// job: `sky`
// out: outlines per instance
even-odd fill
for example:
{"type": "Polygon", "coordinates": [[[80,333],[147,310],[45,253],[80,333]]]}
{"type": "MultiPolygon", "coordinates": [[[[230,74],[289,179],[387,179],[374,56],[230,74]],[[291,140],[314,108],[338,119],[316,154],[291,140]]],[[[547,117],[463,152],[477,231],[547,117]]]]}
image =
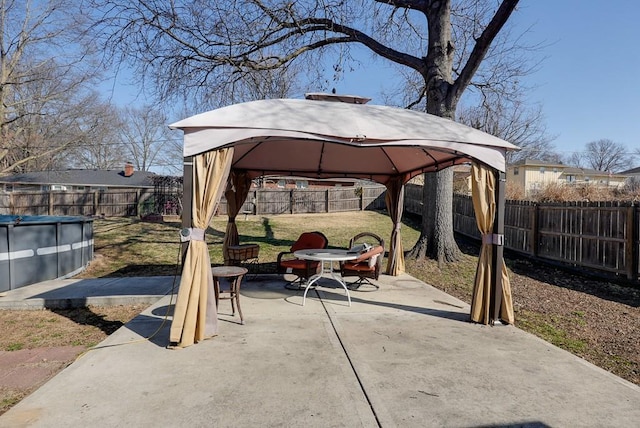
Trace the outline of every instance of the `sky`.
{"type": "Polygon", "coordinates": [[[536,88],[530,95],[542,104],[549,133],[556,136],[555,145],[558,152],[582,151],[587,143],[601,139],[609,139],[623,144],[631,151],[640,148],[640,105],[637,100],[640,95],[640,26],[637,21],[640,16],[640,2],[632,0],[593,1],[563,0],[524,0],[515,18],[515,22],[523,28],[533,25],[528,37],[548,44],[543,51],[545,58],[536,72],[525,80],[536,88]]]}
{"type": "MultiPolygon", "coordinates": [[[[528,98],[533,103],[540,103],[545,117],[548,134],[557,138],[553,141],[556,151],[565,156],[584,150],[587,143],[601,139],[609,139],[625,145],[630,153],[640,148],[640,42],[640,2],[633,0],[596,1],[592,0],[522,0],[517,10],[510,19],[516,28],[526,32],[524,36],[531,44],[540,44],[544,46],[537,54],[542,61],[536,71],[524,79],[524,83],[532,88],[528,98]]],[[[378,61],[374,67],[345,74],[343,81],[335,83],[338,93],[363,95],[373,98],[371,104],[382,104],[379,89],[390,76],[378,61]]],[[[131,93],[131,88],[121,89],[116,83],[114,97],[115,102],[126,103],[131,100],[119,94],[131,93]]]]}

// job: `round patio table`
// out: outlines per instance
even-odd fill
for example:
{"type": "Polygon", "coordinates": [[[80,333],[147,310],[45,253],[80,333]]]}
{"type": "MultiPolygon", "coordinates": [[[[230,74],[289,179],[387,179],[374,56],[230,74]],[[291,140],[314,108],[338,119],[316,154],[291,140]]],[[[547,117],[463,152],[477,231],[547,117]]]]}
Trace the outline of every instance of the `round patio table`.
{"type": "Polygon", "coordinates": [[[348,301],[350,307],[351,305],[351,301],[349,291],[344,281],[341,276],[337,276],[333,271],[333,262],[340,261],[354,260],[359,256],[354,253],[350,253],[346,250],[332,249],[308,249],[294,252],[294,256],[300,259],[307,260],[317,261],[321,262],[321,268],[320,272],[310,277],[305,288],[302,305],[304,306],[307,293],[310,287],[322,277],[328,274],[344,288],[348,301]]]}

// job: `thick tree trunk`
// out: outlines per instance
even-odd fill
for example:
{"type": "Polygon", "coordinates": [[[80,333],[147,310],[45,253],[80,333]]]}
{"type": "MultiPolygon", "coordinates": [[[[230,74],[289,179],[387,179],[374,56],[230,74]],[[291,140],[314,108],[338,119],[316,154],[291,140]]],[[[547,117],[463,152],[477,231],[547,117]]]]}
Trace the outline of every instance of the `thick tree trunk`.
{"type": "Polygon", "coordinates": [[[453,262],[459,260],[461,253],[455,240],[453,229],[453,168],[447,168],[437,172],[425,174],[425,181],[423,189],[423,206],[421,234],[416,244],[409,253],[408,257],[416,258],[427,257],[437,260],[440,266],[445,262],[453,262]]]}

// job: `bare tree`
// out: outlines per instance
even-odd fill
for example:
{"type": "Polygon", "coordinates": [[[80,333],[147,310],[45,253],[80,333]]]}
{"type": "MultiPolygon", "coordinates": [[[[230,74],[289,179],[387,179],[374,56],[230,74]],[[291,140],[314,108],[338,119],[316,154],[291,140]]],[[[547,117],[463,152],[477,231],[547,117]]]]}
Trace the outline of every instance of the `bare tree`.
{"type": "Polygon", "coordinates": [[[522,101],[521,95],[512,100],[491,93],[479,106],[463,108],[458,115],[458,120],[470,126],[496,136],[517,145],[522,150],[507,153],[507,163],[515,163],[528,158],[546,161],[557,161],[561,157],[555,151],[552,142],[553,138],[547,134],[543,113],[540,105],[528,106],[522,101]]]}
{"type": "Polygon", "coordinates": [[[121,121],[123,125],[120,135],[120,139],[130,160],[138,170],[149,171],[151,167],[161,167],[165,169],[182,163],[182,141],[178,140],[176,135],[171,133],[167,126],[168,122],[167,116],[161,111],[153,106],[148,105],[141,108],[125,108],[122,112],[121,121]]]}
{"type": "MultiPolygon", "coordinates": [[[[353,62],[352,47],[363,46],[373,55],[405,68],[417,83],[404,105],[454,120],[457,104],[468,86],[473,85],[484,93],[501,93],[506,97],[515,87],[514,79],[530,71],[516,40],[498,36],[519,0],[504,0],[498,3],[491,0],[400,0],[346,1],[304,0],[293,2],[286,0],[245,0],[228,2],[188,1],[121,2],[114,0],[92,0],[90,13],[102,13],[94,34],[106,36],[102,41],[110,49],[109,57],[117,61],[131,61],[136,65],[140,76],[149,80],[163,99],[185,96],[210,104],[213,99],[222,103],[234,101],[235,89],[268,70],[288,70],[294,63],[315,80],[324,56],[332,58],[334,75],[353,62]]],[[[428,255],[452,262],[460,256],[454,239],[452,221],[452,170],[445,169],[426,177],[423,222],[421,237],[412,252],[416,256],[428,255]]]]}
{"type": "Polygon", "coordinates": [[[80,141],[80,129],[75,122],[82,111],[77,108],[87,96],[83,86],[96,75],[86,57],[88,51],[76,41],[76,26],[72,25],[70,10],[74,3],[66,0],[36,1],[26,0],[19,1],[0,0],[0,173],[51,168],[59,162],[61,152],[80,141]]]}
{"type": "Polygon", "coordinates": [[[120,142],[120,131],[123,125],[121,121],[118,108],[109,103],[97,100],[97,96],[87,97],[79,107],[82,109],[82,115],[77,116],[76,125],[78,142],[64,151],[66,163],[76,168],[106,170],[118,168],[122,168],[126,160],[126,147],[120,142]]]}
{"type": "Polygon", "coordinates": [[[627,148],[624,144],[615,142],[609,139],[602,139],[589,142],[581,156],[587,167],[600,171],[618,172],[632,167],[635,157],[627,148]]]}

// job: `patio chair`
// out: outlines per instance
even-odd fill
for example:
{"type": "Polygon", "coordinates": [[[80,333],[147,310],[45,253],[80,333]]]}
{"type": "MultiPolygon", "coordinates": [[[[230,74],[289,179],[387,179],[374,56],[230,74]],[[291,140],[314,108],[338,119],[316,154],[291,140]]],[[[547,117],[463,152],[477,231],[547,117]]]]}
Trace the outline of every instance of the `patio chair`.
{"type": "Polygon", "coordinates": [[[316,261],[304,260],[292,258],[292,254],[296,251],[307,249],[325,249],[328,245],[328,240],[325,235],[318,231],[302,233],[296,241],[294,242],[289,251],[279,253],[277,257],[277,273],[282,275],[287,274],[292,274],[297,277],[286,285],[287,288],[300,288],[306,280],[318,272],[320,267],[320,262],[316,261]]]}
{"type": "Polygon", "coordinates": [[[378,280],[381,271],[382,261],[384,254],[384,240],[374,233],[364,232],[353,237],[350,241],[349,245],[350,251],[357,251],[359,254],[355,260],[341,262],[340,269],[342,277],[349,277],[354,276],[358,277],[356,281],[348,283],[350,288],[356,290],[361,286],[365,284],[370,285],[378,289],[378,285],[369,280],[378,280]]]}

